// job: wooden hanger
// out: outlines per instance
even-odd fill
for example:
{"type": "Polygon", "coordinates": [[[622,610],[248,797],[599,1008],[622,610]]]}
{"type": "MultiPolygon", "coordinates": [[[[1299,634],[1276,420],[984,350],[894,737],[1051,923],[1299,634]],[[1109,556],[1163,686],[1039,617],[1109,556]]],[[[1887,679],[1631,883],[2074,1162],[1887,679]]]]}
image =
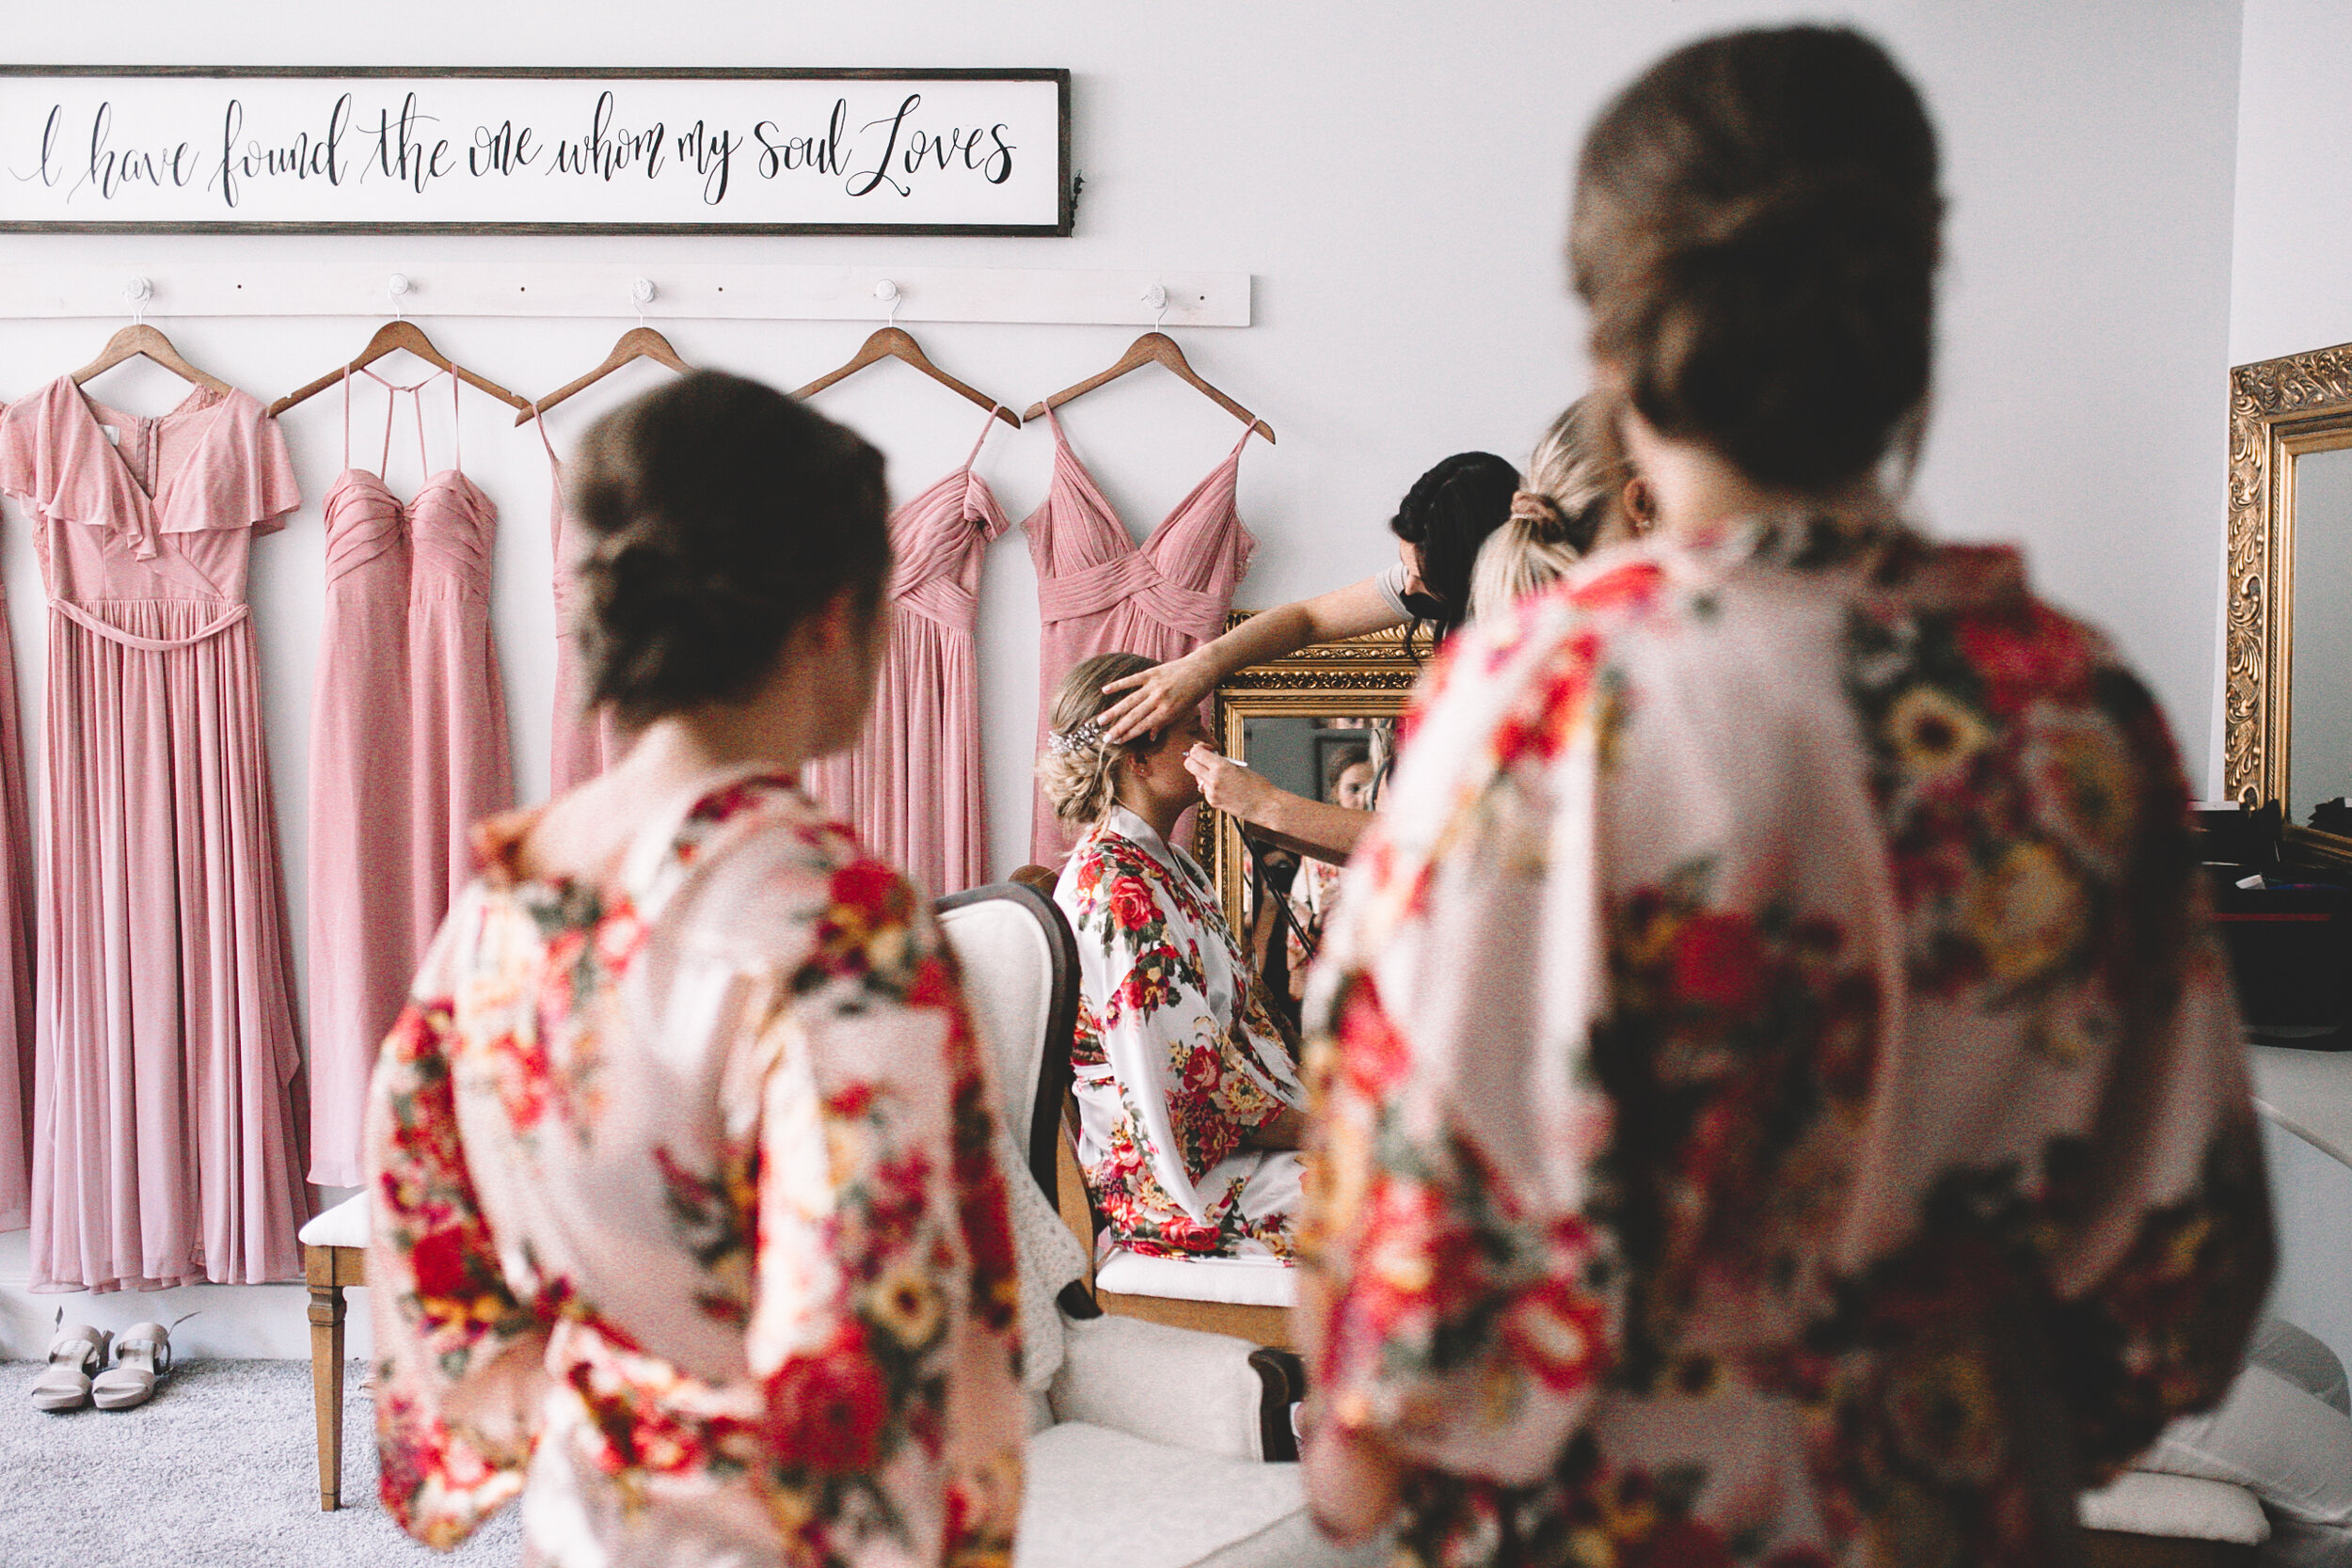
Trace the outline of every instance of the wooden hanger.
{"type": "Polygon", "coordinates": [[[403,317],[381,326],[358,356],[347,365],[328,372],[272,404],[267,411],[273,418],[390,354],[404,349],[438,370],[450,372],[458,379],[528,414],[532,405],[520,396],[453,362],[438,352],[421,328],[403,317]]]}
{"type": "Polygon", "coordinates": [[[1277,439],[1271,426],[1193,372],[1178,343],[1156,328],[1136,340],[1120,360],[1105,371],[1054,394],[1028,409],[1024,418],[1033,420],[1150,363],[1159,363],[1272,443],[1277,439]]]}
{"type": "Polygon", "coordinates": [[[140,323],[121,328],[111,337],[96,359],[72,374],[72,379],[77,387],[131,358],[142,356],[191,383],[225,395],[234,389],[227,383],[197,368],[178,353],[167,336],[159,328],[140,323]]]}
{"type": "Polygon", "coordinates": [[[889,325],[871,334],[852,358],[844,365],[800,388],[793,396],[803,401],[858,372],[885,358],[898,359],[976,404],[989,410],[1017,430],[1023,420],[1007,406],[942,371],[930,360],[914,339],[902,329],[889,325]]]}
{"type": "Polygon", "coordinates": [[[649,358],[684,375],[694,369],[683,359],[660,331],[642,325],[624,332],[603,361],[582,375],[531,404],[516,417],[517,427],[555,406],[629,362],[640,357],[649,358]]]}

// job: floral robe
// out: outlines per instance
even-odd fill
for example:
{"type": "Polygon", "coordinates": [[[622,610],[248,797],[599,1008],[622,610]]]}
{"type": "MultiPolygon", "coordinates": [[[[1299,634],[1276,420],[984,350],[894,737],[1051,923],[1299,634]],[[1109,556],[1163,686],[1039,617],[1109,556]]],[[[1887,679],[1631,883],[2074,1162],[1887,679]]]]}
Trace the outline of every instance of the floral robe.
{"type": "Polygon", "coordinates": [[[1079,1013],[1073,1054],[1081,1126],[1078,1158],[1093,1204],[1107,1221],[1103,1242],[1151,1256],[1290,1256],[1301,1179],[1298,1154],[1244,1148],[1244,1136],[1302,1102],[1303,1095],[1290,1058],[1201,868],[1132,812],[1117,806],[1073,848],[1055,895],[1076,933],[1081,973],[1079,1013]]]}
{"type": "Polygon", "coordinates": [[[373,1080],[367,1153],[375,1227],[370,1258],[384,1502],[411,1535],[447,1548],[520,1492],[529,1562],[564,1565],[1004,1563],[1020,1505],[1025,1409],[1017,1384],[1016,1286],[990,1087],[949,954],[909,883],[819,814],[787,779],[723,779],[647,832],[609,886],[523,880],[513,865],[527,816],[494,821],[482,834],[486,870],[455,902],[373,1080]]]}
{"type": "Polygon", "coordinates": [[[2071,1561],[2074,1494],[2122,1468],[2172,1418],[2224,1395],[2272,1265],[2269,1211],[2229,980],[2207,918],[2176,757],[2154,702],[2097,635],[2031,598],[2011,550],[1932,546],[1893,523],[1783,519],[1627,547],[1450,646],[1417,700],[1398,778],[1349,870],[1308,1006],[1315,1169],[1301,1241],[1320,1419],[1376,1435],[1406,1457],[1402,1556],[1424,1563],[1980,1565],[2071,1561]]]}

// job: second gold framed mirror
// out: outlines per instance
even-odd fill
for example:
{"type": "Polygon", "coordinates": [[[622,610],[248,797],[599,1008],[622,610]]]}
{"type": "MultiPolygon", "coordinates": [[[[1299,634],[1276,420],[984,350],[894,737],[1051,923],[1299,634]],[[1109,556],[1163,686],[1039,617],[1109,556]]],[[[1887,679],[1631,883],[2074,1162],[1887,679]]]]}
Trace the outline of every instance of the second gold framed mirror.
{"type": "Polygon", "coordinates": [[[2224,705],[2224,791],[2249,809],[2280,800],[2292,840],[2329,858],[2352,862],[2352,837],[2310,827],[2313,806],[2352,794],[2352,594],[2344,591],[2352,577],[2352,343],[2235,367],[2231,377],[2229,535],[2224,705]]]}

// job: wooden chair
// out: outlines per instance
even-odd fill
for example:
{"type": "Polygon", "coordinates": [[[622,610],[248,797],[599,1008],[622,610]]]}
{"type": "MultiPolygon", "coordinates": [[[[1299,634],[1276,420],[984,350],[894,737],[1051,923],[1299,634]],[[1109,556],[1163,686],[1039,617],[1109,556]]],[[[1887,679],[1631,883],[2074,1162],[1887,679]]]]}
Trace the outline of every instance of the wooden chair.
{"type": "Polygon", "coordinates": [[[308,1287],[321,1508],[328,1513],[339,1509],[342,1453],[342,1420],[347,1288],[366,1284],[365,1265],[370,1219],[368,1197],[364,1191],[310,1220],[300,1231],[308,1287]]]}
{"type": "Polygon", "coordinates": [[[1057,1197],[1063,1219],[1089,1253],[1088,1290],[1104,1311],[1192,1330],[1228,1335],[1285,1351],[1295,1348],[1289,1316],[1295,1301],[1295,1270],[1270,1260],[1210,1259],[1192,1260],[1148,1259],[1113,1247],[1109,1258],[1098,1263],[1097,1239],[1104,1220],[1093,1208],[1075,1158],[1077,1114],[1074,1099],[1065,1098],[1057,1160],[1057,1197]]]}

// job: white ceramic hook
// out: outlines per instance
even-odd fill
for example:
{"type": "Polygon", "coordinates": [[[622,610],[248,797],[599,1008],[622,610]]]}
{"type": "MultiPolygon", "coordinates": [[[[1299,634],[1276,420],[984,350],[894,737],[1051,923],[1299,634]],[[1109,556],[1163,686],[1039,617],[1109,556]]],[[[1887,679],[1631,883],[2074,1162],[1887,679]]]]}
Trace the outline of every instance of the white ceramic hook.
{"type": "Polygon", "coordinates": [[[645,323],[644,308],[656,298],[658,291],[653,281],[645,277],[638,277],[631,282],[629,289],[630,296],[635,307],[638,324],[642,326],[645,323]]]}
{"type": "Polygon", "coordinates": [[[901,298],[901,293],[898,285],[892,279],[884,278],[875,284],[873,292],[876,298],[888,306],[888,325],[895,328],[896,316],[901,298]]]}
{"type": "Polygon", "coordinates": [[[1169,295],[1165,286],[1156,283],[1149,287],[1142,297],[1142,303],[1154,312],[1152,329],[1159,331],[1169,305],[1169,295]]]}
{"type": "Polygon", "coordinates": [[[413,290],[414,286],[407,275],[397,273],[391,275],[388,282],[388,292],[392,301],[395,319],[405,319],[405,307],[402,302],[413,290]]]}
{"type": "Polygon", "coordinates": [[[123,293],[131,307],[135,324],[143,324],[144,309],[147,302],[152,297],[153,290],[151,280],[142,275],[129,278],[124,286],[123,293]]]}

